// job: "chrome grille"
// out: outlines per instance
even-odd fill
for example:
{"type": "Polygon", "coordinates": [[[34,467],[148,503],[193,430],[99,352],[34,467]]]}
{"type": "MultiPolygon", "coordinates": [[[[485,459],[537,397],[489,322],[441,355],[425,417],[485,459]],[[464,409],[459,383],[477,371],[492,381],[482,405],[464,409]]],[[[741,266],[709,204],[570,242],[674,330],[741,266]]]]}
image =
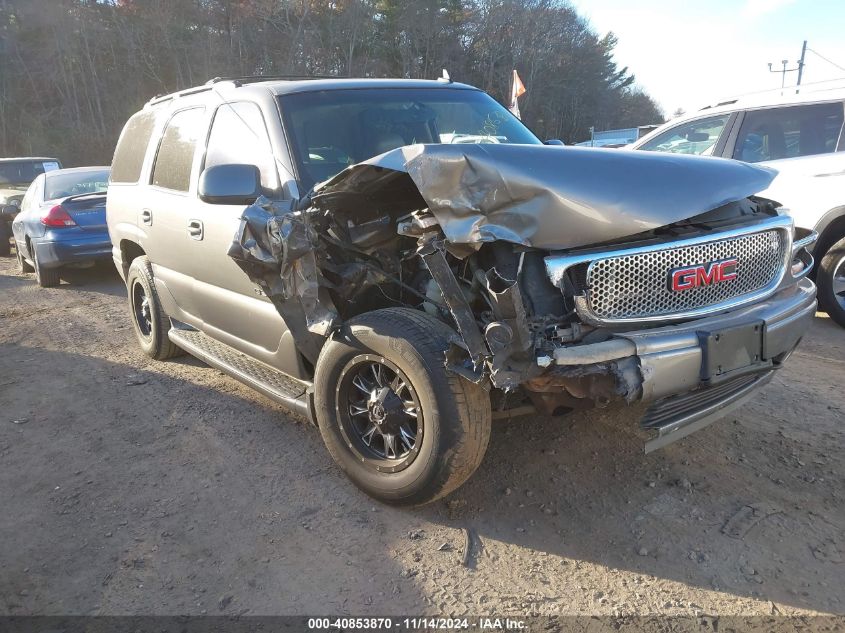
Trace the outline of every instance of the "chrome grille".
{"type": "Polygon", "coordinates": [[[785,232],[780,230],[770,230],[721,240],[662,250],[658,250],[593,260],[587,270],[586,281],[588,302],[593,316],[604,321],[633,320],[694,312],[764,291],[778,282],[783,272],[788,239],[785,232]],[[733,258],[738,260],[736,279],[680,291],[671,290],[669,284],[670,271],[677,268],[698,265],[733,258]]]}

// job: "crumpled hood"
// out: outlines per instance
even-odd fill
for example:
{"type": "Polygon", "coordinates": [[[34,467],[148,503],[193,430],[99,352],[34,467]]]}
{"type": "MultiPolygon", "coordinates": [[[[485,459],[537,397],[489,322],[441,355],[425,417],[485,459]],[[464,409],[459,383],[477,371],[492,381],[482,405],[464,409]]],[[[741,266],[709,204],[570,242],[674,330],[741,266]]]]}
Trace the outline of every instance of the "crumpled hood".
{"type": "Polygon", "coordinates": [[[765,190],[778,172],[727,159],[617,150],[498,144],[434,144],[404,146],[350,167],[316,188],[312,200],[321,207],[343,209],[367,203],[412,206],[419,195],[436,218],[449,242],[456,244],[476,244],[500,240],[548,250],[568,249],[614,240],[686,219],[765,190]],[[411,196],[407,191],[409,178],[416,189],[411,196]]]}

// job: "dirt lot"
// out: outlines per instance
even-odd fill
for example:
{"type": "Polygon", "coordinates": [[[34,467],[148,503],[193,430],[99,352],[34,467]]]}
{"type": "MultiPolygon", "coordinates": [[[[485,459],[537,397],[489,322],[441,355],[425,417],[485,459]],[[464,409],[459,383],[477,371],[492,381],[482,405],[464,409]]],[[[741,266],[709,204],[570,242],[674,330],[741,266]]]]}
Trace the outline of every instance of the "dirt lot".
{"type": "Polygon", "coordinates": [[[732,417],[650,456],[643,456],[635,422],[640,409],[556,419],[536,418],[497,423],[485,463],[468,484],[445,500],[420,510],[394,509],[374,503],[348,483],[331,462],[315,429],[288,416],[282,408],[188,356],[164,363],[149,361],[135,345],[120,280],[110,267],[78,272],[56,289],[37,289],[32,275],[18,275],[13,259],[3,258],[0,269],[0,614],[436,614],[767,614],[811,612],[845,613],[845,388],[845,332],[820,314],[800,349],[760,396],[732,417]],[[461,566],[466,527],[472,538],[468,567],[461,566]]]}

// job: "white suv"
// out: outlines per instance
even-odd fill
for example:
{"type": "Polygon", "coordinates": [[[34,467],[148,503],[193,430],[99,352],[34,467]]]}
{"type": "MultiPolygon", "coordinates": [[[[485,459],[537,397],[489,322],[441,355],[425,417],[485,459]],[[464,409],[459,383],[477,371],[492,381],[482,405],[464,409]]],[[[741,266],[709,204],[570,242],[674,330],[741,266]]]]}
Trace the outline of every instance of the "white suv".
{"type": "Polygon", "coordinates": [[[784,204],[799,226],[813,227],[820,236],[814,251],[817,267],[815,271],[820,304],[836,322],[845,328],[845,133],[842,128],[845,117],[845,88],[786,96],[755,96],[723,102],[670,121],[631,145],[629,149],[703,155],[724,157],[771,167],[779,172],[769,189],[759,194],[784,204]]]}

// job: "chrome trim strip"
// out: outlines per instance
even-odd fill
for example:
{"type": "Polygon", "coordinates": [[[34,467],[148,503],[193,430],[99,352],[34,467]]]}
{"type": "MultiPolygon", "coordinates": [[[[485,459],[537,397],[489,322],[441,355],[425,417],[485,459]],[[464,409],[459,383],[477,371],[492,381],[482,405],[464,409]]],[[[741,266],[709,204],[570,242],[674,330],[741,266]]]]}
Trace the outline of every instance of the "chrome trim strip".
{"type": "Polygon", "coordinates": [[[718,232],[681,239],[616,250],[593,251],[551,255],[545,258],[547,274],[554,285],[562,289],[561,283],[568,269],[575,265],[587,263],[597,260],[656,252],[715,242],[775,230],[783,231],[786,246],[784,250],[785,256],[778,275],[771,283],[758,291],[715,304],[684,312],[655,316],[626,319],[603,319],[596,316],[589,307],[589,302],[583,294],[575,297],[576,309],[583,320],[590,324],[603,326],[612,325],[629,325],[642,323],[667,322],[699,317],[736,308],[771,295],[779,287],[790,268],[793,257],[792,241],[794,228],[791,216],[780,215],[753,224],[718,232]]]}
{"type": "Polygon", "coordinates": [[[804,237],[794,241],[792,245],[792,260],[790,263],[790,272],[795,259],[800,260],[804,266],[802,270],[797,274],[790,274],[794,280],[798,280],[808,275],[812,270],[815,264],[815,260],[809,248],[818,241],[819,233],[813,230],[804,237]]]}
{"type": "Polygon", "coordinates": [[[806,236],[800,239],[793,241],[792,248],[793,258],[801,249],[808,248],[811,246],[817,241],[819,236],[818,232],[813,230],[806,236]]]}

